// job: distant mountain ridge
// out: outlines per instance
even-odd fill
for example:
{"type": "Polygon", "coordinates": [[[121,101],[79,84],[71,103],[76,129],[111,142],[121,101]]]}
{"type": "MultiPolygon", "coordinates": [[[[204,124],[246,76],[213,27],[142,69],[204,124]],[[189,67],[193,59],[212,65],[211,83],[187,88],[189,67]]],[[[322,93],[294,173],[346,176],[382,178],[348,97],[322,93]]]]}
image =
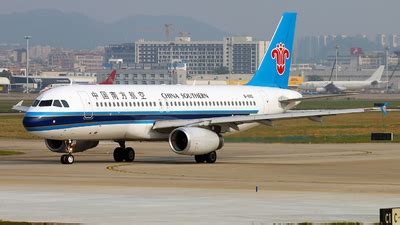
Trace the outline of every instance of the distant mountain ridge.
{"type": "Polygon", "coordinates": [[[191,33],[192,40],[222,40],[223,37],[232,35],[213,26],[187,17],[179,16],[161,16],[139,15],[124,18],[115,22],[109,23],[105,23],[91,18],[79,13],[62,12],[58,10],[48,9],[41,9],[25,12],[0,15],[0,24],[1,30],[0,39],[0,43],[25,43],[23,38],[26,34],[32,36],[31,44],[36,45],[49,45],[54,47],[77,48],[91,49],[99,46],[117,43],[122,43],[131,42],[143,38],[147,40],[165,40],[164,29],[164,24],[172,24],[171,38],[174,38],[178,33],[182,31],[191,33]]]}

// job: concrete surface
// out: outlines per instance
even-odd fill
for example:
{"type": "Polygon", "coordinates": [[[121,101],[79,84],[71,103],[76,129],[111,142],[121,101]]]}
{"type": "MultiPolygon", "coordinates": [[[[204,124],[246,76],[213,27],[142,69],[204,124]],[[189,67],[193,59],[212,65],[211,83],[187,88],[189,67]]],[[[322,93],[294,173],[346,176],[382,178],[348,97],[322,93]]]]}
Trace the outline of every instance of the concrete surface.
{"type": "Polygon", "coordinates": [[[0,150],[10,150],[23,151],[25,155],[0,156],[0,219],[25,221],[72,222],[95,224],[257,224],[268,224],[280,222],[325,222],[340,221],[379,222],[379,208],[400,206],[400,183],[399,174],[400,144],[322,144],[318,145],[302,144],[242,144],[228,143],[218,154],[218,162],[214,164],[195,164],[192,157],[177,155],[170,151],[167,143],[127,143],[137,149],[136,161],[132,163],[116,163],[112,161],[112,153],[117,144],[110,142],[103,142],[96,148],[83,153],[75,154],[76,163],[72,165],[60,165],[59,154],[48,151],[42,141],[30,140],[10,140],[2,139],[0,143],[0,150]],[[257,184],[260,192],[254,192],[257,184]]]}

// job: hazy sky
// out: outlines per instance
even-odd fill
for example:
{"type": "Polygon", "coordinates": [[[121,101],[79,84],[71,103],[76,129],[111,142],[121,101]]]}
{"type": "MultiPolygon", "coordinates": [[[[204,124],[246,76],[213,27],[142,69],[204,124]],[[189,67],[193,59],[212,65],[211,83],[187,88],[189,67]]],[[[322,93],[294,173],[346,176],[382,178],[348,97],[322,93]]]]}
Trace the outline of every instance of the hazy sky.
{"type": "Polygon", "coordinates": [[[300,1],[280,0],[186,0],[80,0],[1,0],[0,14],[5,14],[43,8],[52,9],[57,9],[68,12],[79,12],[98,20],[106,21],[114,21],[123,17],[140,14],[157,15],[172,15],[187,16],[213,25],[223,30],[237,34],[242,34],[268,38],[273,32],[280,15],[284,11],[298,11],[298,34],[332,34],[336,33],[345,34],[362,34],[373,35],[377,33],[400,33],[400,12],[400,0],[304,0],[300,1]]]}

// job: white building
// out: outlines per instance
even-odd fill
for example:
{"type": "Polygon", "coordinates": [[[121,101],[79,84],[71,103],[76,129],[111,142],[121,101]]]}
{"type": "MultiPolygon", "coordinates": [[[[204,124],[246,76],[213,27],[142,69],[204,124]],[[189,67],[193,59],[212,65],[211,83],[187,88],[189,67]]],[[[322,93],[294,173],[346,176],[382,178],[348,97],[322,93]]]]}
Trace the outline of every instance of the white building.
{"type": "Polygon", "coordinates": [[[187,71],[189,75],[194,74],[212,74],[217,69],[224,67],[228,69],[230,73],[254,73],[258,67],[264,55],[268,42],[262,41],[253,41],[251,37],[229,37],[225,38],[221,41],[194,41],[189,37],[179,37],[172,41],[150,41],[140,40],[135,42],[135,63],[169,63],[174,60],[181,60],[187,64],[187,71]]]}

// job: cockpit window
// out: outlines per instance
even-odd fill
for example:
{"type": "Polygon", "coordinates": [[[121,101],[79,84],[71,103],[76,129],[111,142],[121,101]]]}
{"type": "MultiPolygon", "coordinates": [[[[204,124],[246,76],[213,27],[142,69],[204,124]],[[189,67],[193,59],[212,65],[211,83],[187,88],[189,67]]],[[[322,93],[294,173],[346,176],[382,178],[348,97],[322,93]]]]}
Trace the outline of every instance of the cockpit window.
{"type": "Polygon", "coordinates": [[[45,107],[53,105],[52,104],[52,100],[44,100],[40,102],[39,105],[41,107],[45,107]]]}
{"type": "Polygon", "coordinates": [[[54,100],[53,105],[53,106],[58,107],[62,107],[61,102],[58,100],[54,100]]]}
{"type": "Polygon", "coordinates": [[[39,103],[40,101],[39,100],[35,100],[32,105],[32,107],[36,107],[39,103]]]}
{"type": "Polygon", "coordinates": [[[69,107],[69,104],[66,102],[68,101],[62,100],[61,101],[64,107],[69,107]]]}

